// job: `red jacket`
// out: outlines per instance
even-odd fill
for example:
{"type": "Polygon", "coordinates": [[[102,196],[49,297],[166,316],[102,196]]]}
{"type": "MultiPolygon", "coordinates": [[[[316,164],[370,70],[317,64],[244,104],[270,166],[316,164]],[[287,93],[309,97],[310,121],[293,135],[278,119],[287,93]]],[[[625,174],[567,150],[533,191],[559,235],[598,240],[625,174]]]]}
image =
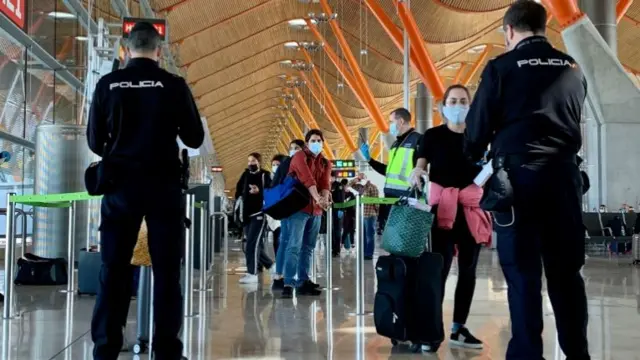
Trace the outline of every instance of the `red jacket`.
{"type": "Polygon", "coordinates": [[[438,227],[447,230],[452,230],[457,215],[458,207],[458,203],[462,205],[464,213],[470,232],[478,244],[487,244],[491,242],[492,232],[492,220],[490,215],[479,207],[479,203],[483,193],[483,189],[474,184],[470,185],[463,189],[451,188],[445,188],[436,183],[431,182],[429,198],[430,205],[438,205],[437,213],[438,227]]]}
{"type": "MultiPolygon", "coordinates": [[[[289,170],[289,174],[294,176],[306,187],[316,186],[319,194],[324,190],[331,191],[330,181],[332,165],[330,161],[325,158],[322,154],[315,156],[306,148],[298,152],[292,157],[289,170]]],[[[312,198],[309,204],[302,211],[317,216],[322,215],[323,210],[312,198]]]]}

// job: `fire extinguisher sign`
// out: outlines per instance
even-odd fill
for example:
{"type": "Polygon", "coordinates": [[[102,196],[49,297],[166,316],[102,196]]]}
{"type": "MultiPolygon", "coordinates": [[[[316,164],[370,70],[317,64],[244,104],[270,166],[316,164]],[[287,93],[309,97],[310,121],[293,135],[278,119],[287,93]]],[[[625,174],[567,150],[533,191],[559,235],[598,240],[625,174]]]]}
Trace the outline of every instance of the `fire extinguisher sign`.
{"type": "Polygon", "coordinates": [[[25,4],[26,0],[0,0],[0,12],[11,20],[15,24],[20,28],[24,30],[25,22],[25,4]]]}

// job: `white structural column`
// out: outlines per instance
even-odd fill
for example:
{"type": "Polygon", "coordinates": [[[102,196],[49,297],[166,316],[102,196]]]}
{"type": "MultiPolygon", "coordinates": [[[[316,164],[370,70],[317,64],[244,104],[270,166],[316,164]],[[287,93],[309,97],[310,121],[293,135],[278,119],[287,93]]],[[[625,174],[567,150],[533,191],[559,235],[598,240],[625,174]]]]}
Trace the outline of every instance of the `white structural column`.
{"type": "MultiPolygon", "coordinates": [[[[589,18],[584,17],[562,31],[562,35],[569,54],[575,58],[588,82],[587,116],[592,117],[594,122],[587,121],[587,153],[588,171],[592,185],[589,195],[589,207],[593,208],[599,204],[606,204],[609,208],[616,209],[625,203],[634,205],[640,197],[640,164],[637,160],[640,156],[640,148],[634,144],[640,137],[640,95],[640,91],[628,76],[615,54],[589,18]]],[[[591,0],[598,3],[604,0],[591,0]]]]}

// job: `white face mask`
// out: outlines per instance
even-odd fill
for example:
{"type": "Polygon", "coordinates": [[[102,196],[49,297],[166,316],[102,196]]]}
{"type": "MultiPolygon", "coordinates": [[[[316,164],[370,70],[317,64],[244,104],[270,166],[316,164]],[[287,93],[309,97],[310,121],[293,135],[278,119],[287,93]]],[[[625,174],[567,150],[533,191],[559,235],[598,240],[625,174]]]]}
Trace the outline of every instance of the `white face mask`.
{"type": "Polygon", "coordinates": [[[272,173],[276,173],[277,169],[278,169],[278,165],[272,165],[272,173]]]}

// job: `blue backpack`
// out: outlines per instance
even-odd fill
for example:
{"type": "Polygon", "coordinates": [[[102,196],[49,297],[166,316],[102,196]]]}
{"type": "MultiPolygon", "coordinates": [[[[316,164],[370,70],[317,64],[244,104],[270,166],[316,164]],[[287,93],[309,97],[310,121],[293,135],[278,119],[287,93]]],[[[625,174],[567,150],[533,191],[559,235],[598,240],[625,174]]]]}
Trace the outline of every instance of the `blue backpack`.
{"type": "Polygon", "coordinates": [[[262,211],[274,219],[279,220],[286,218],[303,209],[310,203],[310,195],[308,190],[299,180],[292,176],[286,176],[281,183],[270,188],[264,190],[264,203],[262,211]]]}
{"type": "MultiPolygon", "coordinates": [[[[305,208],[310,203],[311,197],[308,190],[299,180],[292,176],[288,175],[290,163],[290,158],[281,163],[280,167],[287,167],[282,169],[279,168],[272,184],[272,187],[264,190],[264,203],[262,211],[274,219],[279,220],[286,218],[305,208]],[[286,176],[280,177],[281,171],[285,171],[286,176]]],[[[328,162],[323,165],[328,165],[328,162]]]]}

